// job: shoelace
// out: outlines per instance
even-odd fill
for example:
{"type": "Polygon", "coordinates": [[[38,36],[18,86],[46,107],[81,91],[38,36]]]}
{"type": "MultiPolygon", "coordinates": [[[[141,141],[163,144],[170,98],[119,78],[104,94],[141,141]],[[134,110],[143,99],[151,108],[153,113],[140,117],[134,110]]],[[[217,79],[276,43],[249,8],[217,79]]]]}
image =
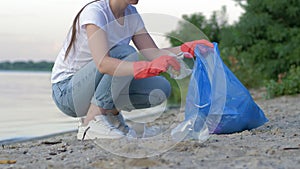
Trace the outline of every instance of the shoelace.
{"type": "Polygon", "coordinates": [[[111,117],[111,121],[112,119],[115,123],[119,123],[118,124],[114,124],[116,128],[125,133],[128,133],[130,129],[129,127],[125,122],[122,116],[122,115],[119,114],[119,115],[114,116],[113,114],[111,117]]]}
{"type": "Polygon", "coordinates": [[[123,120],[118,116],[120,115],[115,116],[113,115],[111,116],[113,120],[113,121],[117,121],[118,122],[118,126],[115,126],[118,130],[122,125],[123,122],[124,124],[123,120]]]}

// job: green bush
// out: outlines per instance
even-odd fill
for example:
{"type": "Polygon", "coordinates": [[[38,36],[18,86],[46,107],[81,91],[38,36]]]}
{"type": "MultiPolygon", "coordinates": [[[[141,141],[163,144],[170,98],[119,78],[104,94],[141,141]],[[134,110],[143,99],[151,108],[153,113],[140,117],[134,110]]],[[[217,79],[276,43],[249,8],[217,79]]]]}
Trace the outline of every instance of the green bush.
{"type": "Polygon", "coordinates": [[[261,1],[241,0],[236,0],[245,11],[236,24],[223,29],[222,32],[220,48],[226,49],[226,53],[222,53],[223,58],[224,57],[234,56],[237,60],[236,67],[229,66],[242,82],[248,87],[262,87],[264,80],[272,80],[276,81],[278,75],[288,72],[292,65],[300,65],[300,49],[298,46],[300,42],[300,0],[287,1],[277,0],[265,0],[261,1]]]}
{"type": "Polygon", "coordinates": [[[292,66],[289,71],[286,75],[283,75],[282,79],[280,78],[279,77],[278,81],[272,80],[268,80],[270,81],[266,82],[267,94],[267,98],[270,98],[283,95],[288,95],[299,94],[300,92],[300,66],[292,66]]]}

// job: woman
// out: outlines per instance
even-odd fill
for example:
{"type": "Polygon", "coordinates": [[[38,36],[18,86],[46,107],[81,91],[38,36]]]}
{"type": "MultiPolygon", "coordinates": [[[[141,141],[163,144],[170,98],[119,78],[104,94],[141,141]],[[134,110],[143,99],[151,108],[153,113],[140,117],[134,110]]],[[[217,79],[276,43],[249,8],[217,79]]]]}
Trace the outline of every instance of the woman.
{"type": "Polygon", "coordinates": [[[160,76],[158,76],[161,72],[165,72],[170,66],[179,72],[180,66],[177,60],[170,56],[181,52],[192,52],[194,47],[199,41],[185,43],[183,46],[162,50],[158,48],[148,33],[140,16],[133,5],[137,4],[139,0],[97,0],[89,3],[82,8],[74,19],[72,29],[68,35],[63,47],[58,55],[54,65],[51,78],[53,93],[53,99],[60,110],[66,114],[73,117],[85,117],[79,127],[77,138],[81,140],[100,138],[118,138],[122,137],[128,133],[130,129],[119,112],[123,110],[129,111],[135,109],[146,108],[160,104],[170,95],[171,87],[167,80],[160,76]],[[138,61],[138,56],[136,50],[132,47],[128,45],[131,40],[142,55],[146,57],[150,61],[138,61]]]}

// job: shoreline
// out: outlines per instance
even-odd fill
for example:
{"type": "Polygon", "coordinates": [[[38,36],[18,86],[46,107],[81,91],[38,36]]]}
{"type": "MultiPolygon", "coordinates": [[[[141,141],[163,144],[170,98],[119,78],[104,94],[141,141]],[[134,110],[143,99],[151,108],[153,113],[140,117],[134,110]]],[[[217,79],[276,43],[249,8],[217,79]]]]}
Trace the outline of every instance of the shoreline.
{"type": "MultiPolygon", "coordinates": [[[[77,141],[75,132],[66,133],[46,138],[18,143],[1,146],[0,161],[15,162],[8,164],[0,164],[0,168],[6,169],[11,168],[68,168],[72,169],[83,168],[150,168],[212,168],[216,169],[231,168],[282,168],[284,169],[295,168],[300,165],[300,107],[299,105],[300,95],[290,96],[285,96],[267,100],[261,99],[262,92],[254,93],[254,97],[259,106],[263,109],[269,121],[263,126],[253,130],[239,133],[222,135],[211,135],[209,139],[203,143],[189,140],[180,142],[167,152],[151,157],[136,159],[122,157],[113,154],[107,151],[92,141],[77,141]]],[[[159,146],[159,142],[155,145],[159,146]]]]}
{"type": "Polygon", "coordinates": [[[34,137],[17,137],[11,138],[0,140],[0,145],[4,146],[14,144],[24,143],[27,142],[41,140],[46,139],[58,136],[60,136],[70,133],[76,133],[77,131],[77,129],[75,130],[64,131],[62,132],[50,134],[34,137]]]}

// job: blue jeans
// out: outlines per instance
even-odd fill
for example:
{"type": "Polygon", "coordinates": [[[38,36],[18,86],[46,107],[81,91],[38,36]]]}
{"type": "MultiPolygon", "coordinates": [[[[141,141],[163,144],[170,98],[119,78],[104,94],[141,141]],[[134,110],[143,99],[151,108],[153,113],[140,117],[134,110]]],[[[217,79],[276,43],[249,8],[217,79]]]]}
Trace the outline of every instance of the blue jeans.
{"type": "MultiPolygon", "coordinates": [[[[99,72],[94,61],[92,61],[75,73],[75,75],[69,78],[54,84],[52,84],[52,97],[58,108],[64,113],[73,117],[80,117],[85,116],[91,103],[96,105],[104,109],[115,109],[129,111],[136,109],[149,108],[160,104],[166,100],[170,96],[171,90],[170,83],[163,77],[159,76],[136,80],[132,76],[120,77],[111,76],[107,74],[103,74],[99,72]]],[[[109,52],[111,57],[127,61],[138,61],[138,55],[136,51],[132,46],[126,45],[121,45],[113,47],[109,52]]]]}

